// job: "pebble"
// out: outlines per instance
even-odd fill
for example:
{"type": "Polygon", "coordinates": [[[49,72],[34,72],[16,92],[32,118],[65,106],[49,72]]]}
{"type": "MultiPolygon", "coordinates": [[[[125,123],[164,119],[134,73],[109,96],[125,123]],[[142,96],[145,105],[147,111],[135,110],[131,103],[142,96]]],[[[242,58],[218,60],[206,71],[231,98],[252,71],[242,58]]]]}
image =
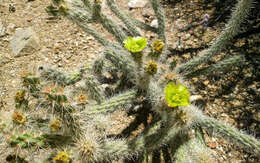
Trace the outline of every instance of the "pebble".
{"type": "Polygon", "coordinates": [[[151,26],[157,28],[158,28],[158,21],[159,20],[155,19],[151,22],[151,26]]]}
{"type": "Polygon", "coordinates": [[[141,8],[145,7],[148,2],[147,0],[130,0],[128,3],[128,7],[131,8],[141,8]]]}
{"type": "Polygon", "coordinates": [[[200,95],[194,95],[190,96],[190,101],[203,100],[203,97],[200,95]]]}
{"type": "Polygon", "coordinates": [[[185,41],[189,39],[191,36],[191,34],[187,33],[189,34],[185,34],[182,39],[185,41]]]}

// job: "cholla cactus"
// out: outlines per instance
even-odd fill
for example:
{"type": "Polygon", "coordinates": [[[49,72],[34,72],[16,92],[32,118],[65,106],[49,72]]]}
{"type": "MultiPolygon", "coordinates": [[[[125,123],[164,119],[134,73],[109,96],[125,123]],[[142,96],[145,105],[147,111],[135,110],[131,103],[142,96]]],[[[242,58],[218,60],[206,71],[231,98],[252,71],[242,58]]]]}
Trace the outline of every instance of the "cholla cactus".
{"type": "MultiPolygon", "coordinates": [[[[175,162],[214,162],[211,152],[205,145],[202,130],[211,131],[235,144],[239,147],[249,149],[247,150],[258,157],[260,153],[260,142],[253,137],[219,121],[203,114],[197,107],[190,104],[191,89],[186,84],[185,79],[200,75],[206,75],[211,72],[228,70],[233,64],[243,62],[243,57],[237,56],[219,62],[204,69],[196,69],[199,65],[208,61],[225,47],[229,41],[240,31],[239,27],[246,19],[249,11],[253,4],[253,0],[240,0],[237,4],[228,23],[226,28],[211,46],[205,51],[203,55],[179,66],[172,70],[172,66],[166,64],[167,41],[165,35],[165,20],[163,11],[158,0],[150,0],[158,22],[158,28],[154,28],[131,17],[122,11],[113,0],[106,0],[107,4],[115,15],[125,24],[126,30],[119,24],[102,12],[101,1],[83,0],[53,0],[54,6],[47,8],[50,13],[60,13],[71,20],[92,36],[104,46],[105,50],[102,56],[92,63],[84,65],[77,71],[69,74],[44,66],[39,66],[39,76],[30,75],[23,77],[24,86],[27,90],[18,92],[15,96],[15,102],[20,103],[26,100],[30,100],[29,108],[18,108],[30,115],[26,118],[19,111],[14,112],[13,119],[19,123],[12,126],[14,130],[26,132],[32,131],[41,133],[41,137],[32,137],[28,134],[19,136],[7,142],[14,144],[22,144],[28,148],[44,140],[44,146],[37,150],[45,151],[41,160],[51,160],[55,162],[102,162],[140,157],[145,163],[148,153],[168,147],[175,162]],[[122,132],[121,137],[110,135],[109,128],[112,122],[108,115],[119,109],[137,112],[137,117],[141,117],[143,113],[152,113],[155,117],[140,134],[133,138],[124,135],[127,129],[136,127],[130,126],[122,132]],[[91,27],[91,23],[99,23],[109,32],[115,36],[116,43],[107,40],[97,31],[91,27]],[[157,40],[149,47],[146,39],[140,35],[140,30],[152,31],[158,34],[157,40]],[[65,147],[71,151],[69,156],[66,152],[56,152],[65,147]],[[140,53],[138,60],[132,56],[140,53]],[[100,85],[108,85],[106,90],[100,85]],[[25,94],[30,96],[25,100],[25,94]],[[27,139],[30,144],[24,144],[27,139]],[[28,123],[23,124],[27,119],[28,123]],[[153,53],[157,55],[148,55],[153,53]]],[[[28,159],[32,162],[38,161],[31,154],[28,159]]]]}

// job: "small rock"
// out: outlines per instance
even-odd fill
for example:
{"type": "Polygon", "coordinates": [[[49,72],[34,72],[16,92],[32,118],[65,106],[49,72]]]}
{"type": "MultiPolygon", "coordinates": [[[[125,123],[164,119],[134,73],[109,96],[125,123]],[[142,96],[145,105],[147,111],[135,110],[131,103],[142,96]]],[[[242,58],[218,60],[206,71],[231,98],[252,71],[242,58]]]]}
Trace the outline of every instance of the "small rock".
{"type": "Polygon", "coordinates": [[[23,28],[18,28],[15,33],[10,43],[10,46],[15,57],[16,57],[24,55],[31,54],[40,49],[39,40],[39,39],[36,35],[34,31],[30,28],[22,29],[23,28]]]}
{"type": "Polygon", "coordinates": [[[191,36],[191,34],[187,33],[189,34],[185,34],[183,37],[184,42],[185,41],[189,39],[191,36]]]}
{"type": "Polygon", "coordinates": [[[131,8],[141,8],[145,7],[148,2],[147,0],[130,0],[128,3],[128,7],[131,8]]]}
{"type": "Polygon", "coordinates": [[[63,64],[62,63],[58,63],[58,67],[63,67],[63,64]]]}
{"type": "Polygon", "coordinates": [[[209,80],[205,80],[204,82],[203,80],[203,84],[207,86],[209,84],[209,80]]]}
{"type": "Polygon", "coordinates": [[[34,19],[31,18],[27,19],[27,22],[32,22],[32,20],[34,19]]]}
{"type": "Polygon", "coordinates": [[[190,101],[193,102],[191,101],[203,100],[203,97],[200,95],[194,95],[190,96],[190,101]]]}
{"type": "Polygon", "coordinates": [[[157,28],[158,28],[158,21],[159,20],[155,19],[151,22],[151,26],[157,28]]]}

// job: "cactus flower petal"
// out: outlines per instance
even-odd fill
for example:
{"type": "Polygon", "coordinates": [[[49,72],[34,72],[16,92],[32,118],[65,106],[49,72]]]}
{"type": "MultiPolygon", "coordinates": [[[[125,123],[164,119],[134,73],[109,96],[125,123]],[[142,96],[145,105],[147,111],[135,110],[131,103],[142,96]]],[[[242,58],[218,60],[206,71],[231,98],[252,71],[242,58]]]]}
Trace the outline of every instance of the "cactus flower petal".
{"type": "Polygon", "coordinates": [[[164,90],[165,94],[165,98],[169,107],[184,106],[186,106],[190,104],[190,102],[189,98],[190,94],[187,87],[184,86],[180,84],[177,84],[177,85],[171,82],[172,83],[168,83],[164,90]]]}
{"type": "Polygon", "coordinates": [[[147,45],[147,39],[144,37],[129,37],[125,40],[124,41],[124,47],[129,51],[132,53],[134,53],[141,52],[147,45]]]}

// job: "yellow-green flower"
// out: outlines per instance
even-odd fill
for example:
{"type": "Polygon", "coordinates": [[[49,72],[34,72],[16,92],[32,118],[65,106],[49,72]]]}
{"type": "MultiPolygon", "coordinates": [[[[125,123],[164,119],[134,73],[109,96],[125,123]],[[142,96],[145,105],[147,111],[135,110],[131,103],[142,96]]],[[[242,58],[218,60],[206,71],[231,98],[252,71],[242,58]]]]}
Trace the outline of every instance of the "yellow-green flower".
{"type": "Polygon", "coordinates": [[[147,45],[147,39],[144,37],[129,37],[122,43],[124,43],[124,47],[129,51],[132,53],[134,53],[141,52],[147,45]]]}
{"type": "Polygon", "coordinates": [[[165,98],[169,107],[184,106],[186,106],[190,104],[190,99],[189,101],[190,94],[188,90],[184,85],[178,84],[177,85],[172,82],[171,82],[169,83],[168,83],[164,90],[165,94],[165,98]]]}
{"type": "Polygon", "coordinates": [[[161,53],[164,47],[164,42],[161,40],[157,40],[153,42],[152,47],[153,50],[159,53],[161,53]]]}
{"type": "Polygon", "coordinates": [[[70,159],[68,154],[65,152],[59,152],[53,159],[55,163],[69,163],[70,159]]]}

